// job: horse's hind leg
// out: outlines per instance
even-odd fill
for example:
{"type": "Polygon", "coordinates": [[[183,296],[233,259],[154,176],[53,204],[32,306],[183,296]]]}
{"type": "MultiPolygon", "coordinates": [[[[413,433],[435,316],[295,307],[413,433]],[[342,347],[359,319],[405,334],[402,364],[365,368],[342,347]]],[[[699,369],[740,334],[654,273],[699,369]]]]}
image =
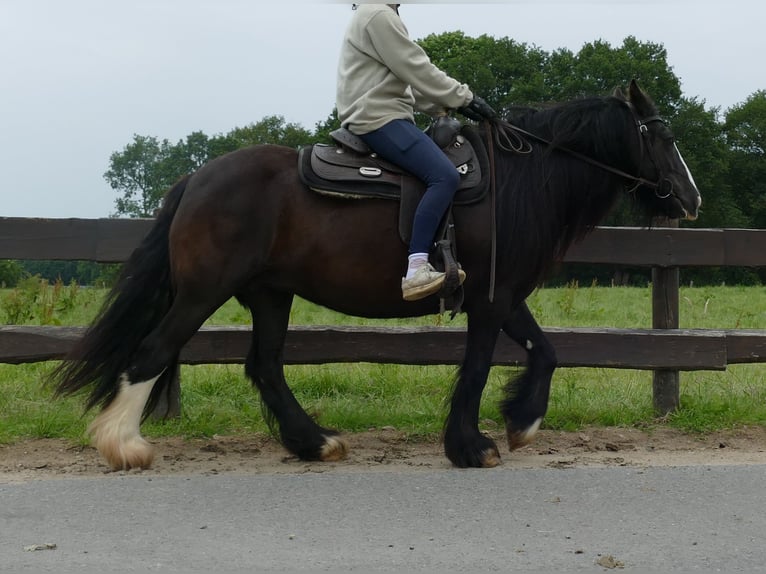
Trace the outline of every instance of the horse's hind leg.
{"type": "Polygon", "coordinates": [[[174,370],[181,348],[194,334],[207,317],[216,309],[220,302],[192,304],[182,296],[174,301],[169,311],[157,327],[143,339],[126,370],[120,376],[116,395],[94,420],[88,428],[93,444],[113,469],[148,468],[153,460],[153,448],[141,437],[140,426],[145,406],[157,382],[165,385],[174,370]]]}
{"type": "Polygon", "coordinates": [[[505,388],[505,397],[501,403],[501,411],[504,417],[509,448],[513,450],[531,442],[539,428],[547,409],[552,375],[557,365],[555,351],[524,302],[507,321],[503,323],[502,329],[508,336],[527,351],[527,367],[518,378],[509,382],[505,388]]]}
{"type": "Polygon", "coordinates": [[[260,392],[265,407],[268,421],[273,430],[278,432],[279,438],[286,449],[303,460],[314,460],[333,461],[345,458],[347,451],[347,445],[337,432],[320,426],[301,407],[286,383],[283,368],[283,352],[293,294],[263,288],[238,297],[250,307],[253,317],[253,342],[246,361],[246,372],[260,392]]]}

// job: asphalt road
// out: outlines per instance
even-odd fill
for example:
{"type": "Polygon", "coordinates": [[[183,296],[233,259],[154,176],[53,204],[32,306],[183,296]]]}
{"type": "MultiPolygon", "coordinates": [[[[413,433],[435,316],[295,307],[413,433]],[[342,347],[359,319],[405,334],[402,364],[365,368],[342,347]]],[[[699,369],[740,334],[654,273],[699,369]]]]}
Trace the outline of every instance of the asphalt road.
{"type": "Polygon", "coordinates": [[[624,567],[623,571],[680,572],[763,572],[766,555],[766,498],[763,491],[766,466],[639,468],[630,467],[520,470],[507,467],[489,470],[450,470],[391,473],[340,472],[285,475],[158,477],[110,475],[99,479],[54,480],[0,485],[0,571],[73,573],[104,572],[442,572],[597,572],[624,567]],[[56,548],[31,551],[29,546],[55,544],[56,548]]]}

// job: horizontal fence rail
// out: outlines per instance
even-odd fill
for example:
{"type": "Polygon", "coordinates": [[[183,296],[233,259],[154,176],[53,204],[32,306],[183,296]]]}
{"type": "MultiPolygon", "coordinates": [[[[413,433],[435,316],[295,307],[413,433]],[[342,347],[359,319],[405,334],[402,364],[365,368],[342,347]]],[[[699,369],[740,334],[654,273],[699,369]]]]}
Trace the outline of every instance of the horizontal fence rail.
{"type": "MultiPolygon", "coordinates": [[[[766,362],[766,330],[732,330],[678,329],[678,267],[717,266],[766,267],[766,230],[736,229],[620,228],[600,227],[567,253],[563,262],[653,268],[653,329],[575,328],[549,328],[544,330],[557,351],[560,366],[650,369],[654,371],[655,408],[666,413],[678,405],[678,370],[724,370],[729,364],[766,362]]],[[[284,355],[287,364],[307,364],[357,362],[416,364],[459,364],[464,350],[465,330],[452,328],[318,327],[290,327],[284,355]]],[[[60,219],[0,218],[0,259],[45,260],[85,260],[106,263],[124,262],[154,223],[149,219],[60,219]]],[[[85,330],[81,327],[54,327],[0,326],[0,363],[23,363],[59,359],[69,351],[85,330]]],[[[182,350],[181,363],[243,363],[251,338],[248,327],[203,327],[182,350]]],[[[524,351],[502,336],[494,356],[495,365],[519,365],[526,359],[524,351]]]]}
{"type": "MultiPolygon", "coordinates": [[[[581,328],[548,328],[544,331],[556,350],[560,366],[642,369],[723,370],[730,364],[741,363],[766,362],[766,331],[744,330],[680,330],[581,328]]],[[[285,345],[285,364],[310,364],[364,362],[420,365],[459,364],[464,354],[465,330],[461,328],[435,327],[341,327],[308,326],[289,328],[285,345]]],[[[85,327],[0,326],[0,362],[17,364],[61,359],[84,333],[85,327]]],[[[183,349],[180,361],[187,364],[243,363],[252,340],[249,326],[202,327],[183,349]]],[[[492,364],[510,366],[524,364],[526,352],[503,336],[498,342],[492,364]]]]}
{"type": "MultiPolygon", "coordinates": [[[[757,267],[766,265],[766,230],[733,229],[621,228],[599,227],[581,243],[572,247],[565,257],[564,262],[647,267],[731,266],[757,267]]],[[[152,219],[58,219],[0,218],[0,259],[55,260],[84,260],[107,263],[125,261],[153,224],[152,219]]]]}

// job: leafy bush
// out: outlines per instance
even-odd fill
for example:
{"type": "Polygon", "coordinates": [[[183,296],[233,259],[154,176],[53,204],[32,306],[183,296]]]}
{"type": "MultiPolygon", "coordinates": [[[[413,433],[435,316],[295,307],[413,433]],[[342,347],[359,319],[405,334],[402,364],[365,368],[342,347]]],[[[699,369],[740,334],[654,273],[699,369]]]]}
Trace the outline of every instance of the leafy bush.
{"type": "Polygon", "coordinates": [[[17,261],[7,260],[0,260],[0,288],[15,287],[24,275],[24,269],[17,261]]]}
{"type": "Polygon", "coordinates": [[[60,315],[70,313],[78,306],[80,289],[76,281],[72,280],[68,287],[59,279],[51,286],[47,279],[41,279],[38,275],[20,280],[14,289],[3,296],[0,300],[0,307],[3,324],[17,325],[28,324],[53,325],[62,325],[60,315]]]}

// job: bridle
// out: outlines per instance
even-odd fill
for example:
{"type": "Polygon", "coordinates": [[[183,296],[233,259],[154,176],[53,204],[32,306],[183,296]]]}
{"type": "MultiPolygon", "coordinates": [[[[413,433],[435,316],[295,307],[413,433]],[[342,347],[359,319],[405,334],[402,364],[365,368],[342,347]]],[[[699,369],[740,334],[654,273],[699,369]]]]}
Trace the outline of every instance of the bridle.
{"type": "Polygon", "coordinates": [[[666,199],[675,195],[672,182],[663,172],[658,161],[657,154],[649,137],[648,124],[655,122],[666,123],[658,114],[643,118],[639,117],[633,105],[626,102],[632,114],[634,123],[637,128],[640,154],[638,175],[633,175],[576,151],[565,147],[555,145],[552,141],[527,131],[499,118],[488,119],[484,121],[487,129],[487,138],[490,173],[491,248],[490,278],[489,287],[489,301],[493,303],[496,277],[497,238],[496,219],[496,190],[494,145],[505,152],[524,155],[532,153],[533,147],[526,138],[536,141],[631,182],[631,186],[625,185],[626,193],[633,194],[639,187],[644,186],[654,190],[655,196],[660,199],[666,199]],[[657,181],[650,181],[640,175],[644,163],[645,149],[657,173],[657,181]]]}
{"type": "Polygon", "coordinates": [[[655,168],[658,178],[656,182],[650,182],[640,177],[635,178],[635,185],[626,191],[630,193],[635,192],[638,187],[642,185],[653,189],[657,198],[662,199],[666,199],[674,195],[673,183],[669,178],[665,176],[658,160],[655,149],[648,137],[648,124],[654,122],[659,122],[666,126],[666,122],[659,115],[655,115],[644,118],[638,118],[632,106],[631,107],[634,116],[634,120],[639,132],[640,159],[639,168],[639,174],[640,174],[644,159],[644,149],[647,150],[650,159],[655,168]]]}

